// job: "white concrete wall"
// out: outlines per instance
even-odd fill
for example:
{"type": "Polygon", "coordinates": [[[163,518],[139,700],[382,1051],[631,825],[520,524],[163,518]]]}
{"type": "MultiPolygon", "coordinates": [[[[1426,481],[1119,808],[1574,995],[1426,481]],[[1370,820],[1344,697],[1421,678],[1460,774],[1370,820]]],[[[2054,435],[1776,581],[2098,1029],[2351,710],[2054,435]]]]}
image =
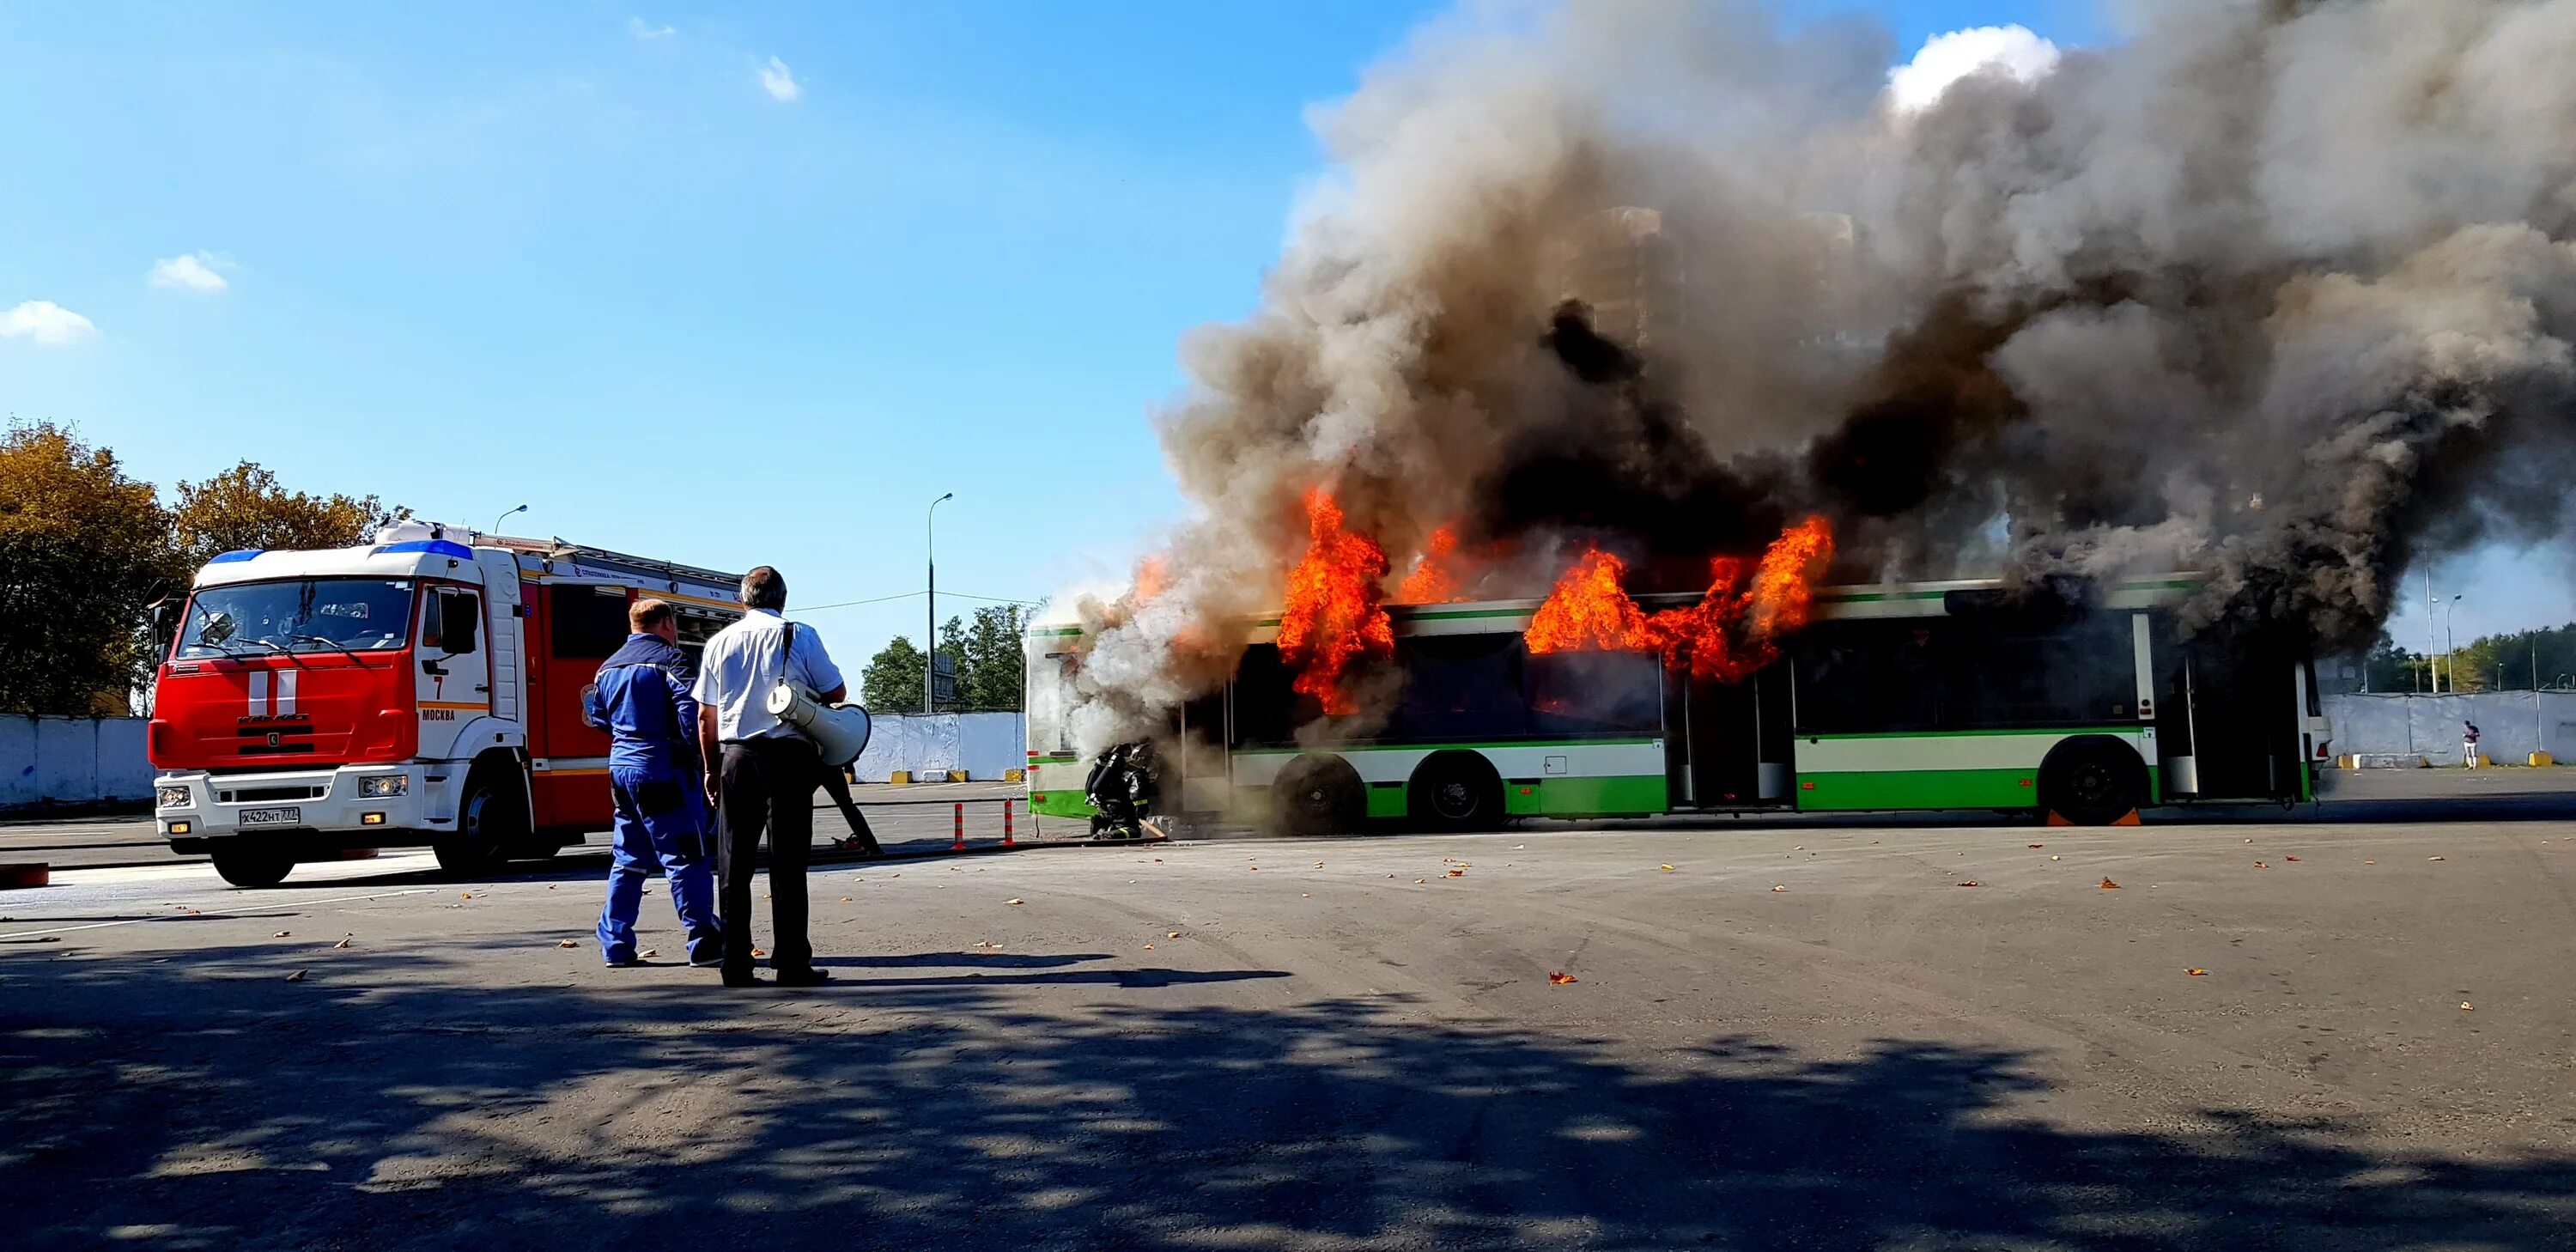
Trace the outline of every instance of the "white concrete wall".
{"type": "Polygon", "coordinates": [[[154,772],[145,755],[146,719],[0,715],[0,810],[150,801],[154,772]]]}
{"type": "Polygon", "coordinates": [[[2481,730],[2480,749],[2493,761],[2520,764],[2536,749],[2576,761],[2576,693],[2513,691],[2452,696],[2352,694],[2324,697],[2322,706],[2333,724],[2332,751],[2337,754],[2422,755],[2436,764],[2459,764],[2462,760],[2462,721],[2474,721],[2481,730]]]}
{"type": "Polygon", "coordinates": [[[972,781],[1002,780],[1005,771],[1025,767],[1025,723],[1021,714],[1014,712],[956,714],[894,714],[873,716],[870,743],[853,767],[860,782],[886,782],[895,771],[943,778],[948,771],[964,769],[972,781]]]}

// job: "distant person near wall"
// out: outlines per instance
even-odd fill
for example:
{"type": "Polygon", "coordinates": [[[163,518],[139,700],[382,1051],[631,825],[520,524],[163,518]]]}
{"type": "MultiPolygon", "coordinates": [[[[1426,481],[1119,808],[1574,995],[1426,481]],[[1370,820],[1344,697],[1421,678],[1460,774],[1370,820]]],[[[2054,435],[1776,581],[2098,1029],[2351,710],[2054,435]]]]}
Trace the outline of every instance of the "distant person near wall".
{"type": "Polygon", "coordinates": [[[2464,765],[2472,769],[2478,768],[2481,760],[2478,747],[2480,736],[2480,730],[2474,722],[2464,721],[2463,743],[2464,765]]]}

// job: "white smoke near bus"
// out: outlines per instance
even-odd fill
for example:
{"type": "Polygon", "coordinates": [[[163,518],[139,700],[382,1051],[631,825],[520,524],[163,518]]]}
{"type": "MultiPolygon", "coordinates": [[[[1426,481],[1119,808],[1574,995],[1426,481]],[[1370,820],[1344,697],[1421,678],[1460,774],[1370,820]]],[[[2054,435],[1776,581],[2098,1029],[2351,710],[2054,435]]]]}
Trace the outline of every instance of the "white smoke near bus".
{"type": "Polygon", "coordinates": [[[1321,487],[1402,576],[1439,533],[1489,558],[1472,572],[1476,594],[1540,594],[1574,541],[1619,548],[1645,576],[1748,550],[1809,512],[1833,523],[1844,579],[2208,570],[2217,578],[2198,614],[2290,626],[2327,645],[2364,640],[2389,611],[2396,574],[2425,552],[2565,529],[2576,412],[2576,0],[2166,0],[2117,48],[2057,50],[2010,34],[1928,51],[1889,79],[1898,51],[1879,27],[1845,20],[1783,33],[1761,4],[1592,0],[1558,7],[1477,7],[1433,24],[1313,121],[1335,164],[1329,199],[1307,206],[1253,316],[1196,332],[1181,348],[1192,385],[1158,420],[1172,467],[1196,509],[1144,588],[1078,610],[1093,636],[1072,715],[1086,752],[1143,729],[1225,677],[1246,615],[1277,605],[1308,538],[1306,496],[1321,487]]]}

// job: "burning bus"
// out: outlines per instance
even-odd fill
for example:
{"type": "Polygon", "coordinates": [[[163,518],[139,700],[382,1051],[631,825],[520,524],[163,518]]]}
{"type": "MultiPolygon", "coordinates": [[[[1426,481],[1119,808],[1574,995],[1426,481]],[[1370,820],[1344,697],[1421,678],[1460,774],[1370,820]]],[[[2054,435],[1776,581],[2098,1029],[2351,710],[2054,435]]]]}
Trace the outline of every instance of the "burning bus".
{"type": "MultiPolygon", "coordinates": [[[[1154,753],[1157,793],[1184,818],[1261,822],[1288,834],[1350,833],[1375,822],[1465,831],[1520,817],[1631,817],[1680,812],[1998,810],[2094,825],[2133,821],[2142,807],[2213,801],[2292,802],[2312,798],[2316,763],[2331,750],[2306,649],[2278,633],[2186,628],[2185,611],[2202,580],[2191,575],[2011,586],[1997,580],[1815,587],[1832,545],[1820,519],[1794,526],[1755,561],[1713,560],[1711,586],[1700,595],[1628,594],[1620,559],[1594,548],[1575,559],[1546,598],[1379,605],[1366,592],[1386,575],[1383,558],[1354,560],[1335,519],[1319,516],[1311,556],[1292,572],[1284,611],[1242,623],[1241,648],[1226,680],[1177,708],[1154,753]]],[[[1053,623],[1028,632],[1030,805],[1041,816],[1088,817],[1093,769],[1067,713],[1080,705],[1091,626],[1053,623]]],[[[1437,586],[1418,569],[1405,583],[1437,586]]]]}

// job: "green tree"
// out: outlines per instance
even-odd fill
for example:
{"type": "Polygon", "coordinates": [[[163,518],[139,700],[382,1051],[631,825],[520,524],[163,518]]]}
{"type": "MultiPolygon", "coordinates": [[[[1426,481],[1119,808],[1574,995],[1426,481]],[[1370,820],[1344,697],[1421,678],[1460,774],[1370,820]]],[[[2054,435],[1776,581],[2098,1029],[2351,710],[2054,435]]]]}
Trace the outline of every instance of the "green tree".
{"type": "MultiPolygon", "coordinates": [[[[1024,664],[1020,641],[1027,610],[1015,604],[978,608],[970,619],[953,616],[942,625],[937,650],[952,665],[956,678],[953,697],[937,703],[939,712],[1017,711],[1021,708],[1024,664]]],[[[908,636],[897,636],[866,663],[861,676],[862,700],[872,712],[909,713],[921,710],[926,658],[908,636]]]]}
{"type": "Polygon", "coordinates": [[[376,496],[318,495],[287,491],[272,472],[245,460],[223,472],[197,483],[182,483],[178,489],[179,502],[172,514],[174,541],[190,566],[200,565],[221,552],[243,549],[299,550],[354,546],[367,540],[380,526],[411,516],[408,508],[386,508],[376,496]]]}
{"type": "Polygon", "coordinates": [[[899,714],[919,711],[922,702],[925,659],[923,653],[908,637],[898,635],[868,661],[862,671],[860,687],[862,704],[874,714],[899,714]]]}
{"type": "Polygon", "coordinates": [[[82,443],[70,429],[48,422],[12,423],[0,439],[0,711],[71,715],[124,714],[135,675],[149,663],[143,625],[147,603],[184,585],[185,568],[170,546],[170,521],[152,485],[127,476],[111,451],[82,443]]]}

